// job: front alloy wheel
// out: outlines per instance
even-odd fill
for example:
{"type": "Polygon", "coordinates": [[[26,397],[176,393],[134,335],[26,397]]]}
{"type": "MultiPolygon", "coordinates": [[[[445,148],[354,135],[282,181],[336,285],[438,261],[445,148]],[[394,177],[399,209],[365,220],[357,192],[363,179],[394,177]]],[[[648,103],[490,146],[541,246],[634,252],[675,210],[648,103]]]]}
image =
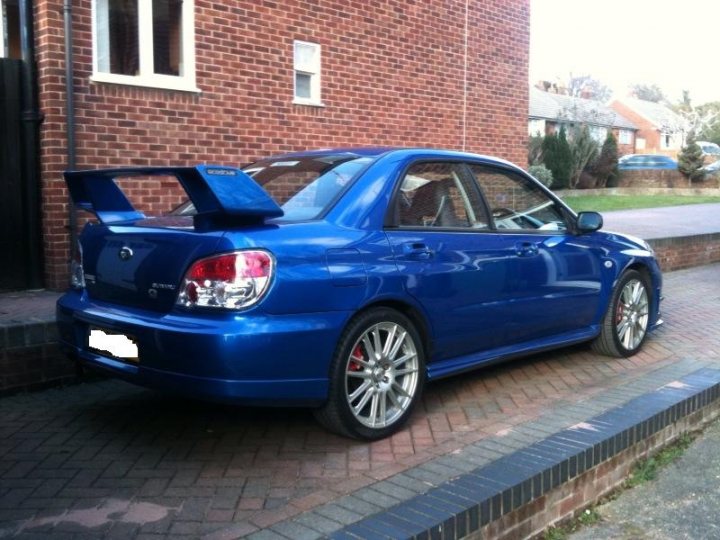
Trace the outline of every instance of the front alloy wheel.
{"type": "Polygon", "coordinates": [[[650,290],[647,278],[641,273],[635,270],[629,270],[621,276],[613,293],[610,306],[604,318],[600,335],[592,344],[594,350],[605,355],[619,357],[627,357],[636,353],[641,347],[647,335],[649,319],[650,299],[650,290]]]}
{"type": "Polygon", "coordinates": [[[331,430],[344,435],[370,440],[384,437],[398,430],[409,416],[421,393],[424,380],[424,355],[418,334],[413,324],[401,313],[387,308],[377,308],[361,314],[351,321],[344,333],[338,346],[332,368],[328,403],[315,413],[320,422],[331,430]]]}

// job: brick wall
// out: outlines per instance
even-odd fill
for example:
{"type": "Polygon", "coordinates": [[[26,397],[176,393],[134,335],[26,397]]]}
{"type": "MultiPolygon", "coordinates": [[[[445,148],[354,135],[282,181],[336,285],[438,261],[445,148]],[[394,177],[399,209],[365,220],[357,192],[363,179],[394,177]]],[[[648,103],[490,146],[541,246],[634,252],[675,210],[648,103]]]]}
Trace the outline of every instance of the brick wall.
{"type": "MultiPolygon", "coordinates": [[[[78,0],[73,6],[78,168],[130,165],[183,165],[204,162],[236,165],[276,152],[331,146],[364,145],[433,146],[460,149],[463,145],[465,0],[407,2],[400,0],[380,2],[222,1],[196,0],[195,13],[197,81],[201,94],[92,83],[91,0],[78,0]],[[320,43],[322,50],[322,108],[293,105],[292,46],[295,39],[320,43]]],[[[501,156],[524,166],[528,99],[529,0],[499,0],[470,3],[466,150],[501,156]]],[[[43,222],[47,287],[61,288],[65,285],[68,254],[67,223],[67,198],[60,172],[66,168],[63,23],[61,0],[37,0],[35,7],[41,109],[46,114],[42,130],[43,222]]]]}
{"type": "Polygon", "coordinates": [[[625,170],[620,172],[618,187],[651,188],[716,188],[720,187],[720,181],[717,176],[710,177],[701,182],[693,182],[691,186],[686,177],[676,170],[659,170],[625,170]]]}

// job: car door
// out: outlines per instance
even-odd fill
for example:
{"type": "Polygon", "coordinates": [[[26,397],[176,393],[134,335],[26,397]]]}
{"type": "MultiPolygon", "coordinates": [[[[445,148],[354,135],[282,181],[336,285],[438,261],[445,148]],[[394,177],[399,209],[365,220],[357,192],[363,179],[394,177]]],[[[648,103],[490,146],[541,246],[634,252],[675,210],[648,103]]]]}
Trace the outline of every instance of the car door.
{"type": "Polygon", "coordinates": [[[598,254],[589,252],[589,245],[568,233],[563,217],[553,201],[527,178],[515,177],[500,170],[468,164],[444,162],[419,162],[410,166],[401,180],[395,200],[394,217],[386,232],[407,291],[423,306],[432,327],[434,361],[520,344],[574,330],[590,324],[599,300],[600,275],[598,254]],[[495,216],[491,216],[479,189],[494,206],[495,216]]]}
{"type": "Polygon", "coordinates": [[[393,217],[386,231],[405,288],[423,307],[432,328],[433,346],[433,360],[455,357],[481,349],[491,349],[499,345],[504,323],[501,307],[496,302],[506,276],[502,275],[502,265],[493,264],[492,259],[500,254],[488,249],[483,232],[490,232],[490,217],[467,167],[457,162],[426,162],[413,163],[406,171],[395,196],[393,217]]]}
{"type": "Polygon", "coordinates": [[[514,170],[483,164],[471,164],[469,167],[489,207],[493,220],[493,229],[484,234],[486,244],[491,246],[506,278],[497,300],[504,307],[505,323],[504,330],[508,344],[544,339],[587,329],[596,318],[599,309],[602,273],[602,250],[596,246],[591,236],[574,235],[568,229],[567,214],[534,180],[514,170]]]}

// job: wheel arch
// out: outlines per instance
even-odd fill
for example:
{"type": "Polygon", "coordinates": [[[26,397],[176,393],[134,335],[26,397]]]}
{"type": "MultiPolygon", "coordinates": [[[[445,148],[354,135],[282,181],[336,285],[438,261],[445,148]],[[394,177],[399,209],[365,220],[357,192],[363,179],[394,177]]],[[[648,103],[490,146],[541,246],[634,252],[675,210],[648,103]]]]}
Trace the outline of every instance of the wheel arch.
{"type": "Polygon", "coordinates": [[[419,308],[406,301],[395,298],[386,298],[377,300],[363,306],[347,321],[345,328],[357,316],[373,309],[382,308],[390,308],[401,313],[409,319],[415,326],[420,336],[421,342],[427,365],[432,354],[433,350],[432,331],[429,323],[426,317],[419,308]]]}

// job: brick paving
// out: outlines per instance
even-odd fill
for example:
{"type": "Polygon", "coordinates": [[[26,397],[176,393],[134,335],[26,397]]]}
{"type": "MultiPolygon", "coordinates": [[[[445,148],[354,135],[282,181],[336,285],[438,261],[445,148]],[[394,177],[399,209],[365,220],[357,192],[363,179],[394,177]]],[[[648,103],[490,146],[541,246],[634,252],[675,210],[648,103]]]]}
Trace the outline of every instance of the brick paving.
{"type": "Polygon", "coordinates": [[[643,352],[630,359],[609,359],[597,356],[584,346],[557,351],[444,380],[429,386],[422,403],[405,430],[386,440],[368,444],[345,440],[322,431],[307,410],[236,408],[170,397],[111,380],[5,398],[0,403],[0,537],[37,538],[237,538],[261,529],[265,537],[312,537],[391,502],[401,492],[416,493],[410,485],[391,484],[392,494],[368,488],[404,472],[414,471],[415,483],[452,473],[452,459],[473,443],[493,439],[550,411],[581,410],[584,403],[621,385],[641,384],[655,373],[694,359],[720,366],[720,339],[717,330],[720,307],[720,264],[667,274],[663,310],[667,324],[652,336],[643,352]],[[332,503],[354,493],[353,506],[332,503]],[[448,457],[447,465],[438,464],[437,457],[448,457]],[[310,518],[304,511],[318,509],[310,518]]]}

